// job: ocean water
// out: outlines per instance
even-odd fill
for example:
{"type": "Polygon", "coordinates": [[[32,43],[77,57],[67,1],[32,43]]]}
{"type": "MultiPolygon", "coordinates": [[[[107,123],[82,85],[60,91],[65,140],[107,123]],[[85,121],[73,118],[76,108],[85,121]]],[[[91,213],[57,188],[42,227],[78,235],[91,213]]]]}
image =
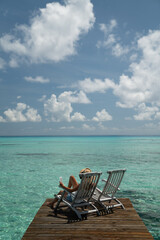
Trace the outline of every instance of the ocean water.
{"type": "MultiPolygon", "coordinates": [[[[0,140],[0,239],[9,240],[16,240],[21,239],[28,226],[34,217],[39,208],[47,198],[53,197],[53,194],[59,192],[58,182],[61,175],[65,185],[68,181],[68,177],[72,174],[78,179],[78,174],[81,169],[88,166],[93,171],[103,171],[102,178],[107,178],[106,170],[127,168],[121,186],[121,190],[118,194],[119,197],[129,197],[135,208],[144,222],[148,229],[155,239],[160,239],[160,137],[121,137],[112,136],[110,137],[1,137],[0,140]]],[[[100,180],[99,187],[103,186],[100,180]]]]}

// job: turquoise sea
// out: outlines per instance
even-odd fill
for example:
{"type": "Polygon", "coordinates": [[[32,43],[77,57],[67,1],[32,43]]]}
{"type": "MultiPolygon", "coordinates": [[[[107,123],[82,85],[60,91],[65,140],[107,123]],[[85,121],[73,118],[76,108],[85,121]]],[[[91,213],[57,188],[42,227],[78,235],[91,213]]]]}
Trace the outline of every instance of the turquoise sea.
{"type": "MultiPolygon", "coordinates": [[[[73,174],[78,180],[78,174],[81,169],[88,166],[93,171],[103,171],[102,178],[107,178],[106,170],[127,168],[127,170],[121,185],[121,190],[118,194],[119,197],[129,197],[140,216],[155,239],[160,239],[160,137],[126,137],[122,136],[96,137],[91,137],[0,137],[0,239],[9,240],[16,240],[21,239],[25,231],[37,212],[39,208],[47,198],[53,197],[53,194],[59,192],[58,184],[60,175],[63,177],[63,182],[67,184],[69,175],[73,174]]],[[[100,181],[99,185],[100,189],[103,185],[100,181]]]]}

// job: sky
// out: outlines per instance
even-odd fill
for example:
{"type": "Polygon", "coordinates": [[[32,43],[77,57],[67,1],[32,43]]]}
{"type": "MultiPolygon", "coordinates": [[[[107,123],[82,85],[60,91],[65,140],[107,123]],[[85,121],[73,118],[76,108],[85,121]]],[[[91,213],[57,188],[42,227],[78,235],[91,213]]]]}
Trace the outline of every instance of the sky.
{"type": "Polygon", "coordinates": [[[0,17],[0,136],[67,135],[160,135],[160,4],[160,0],[55,0],[13,0],[1,0],[0,17]]]}

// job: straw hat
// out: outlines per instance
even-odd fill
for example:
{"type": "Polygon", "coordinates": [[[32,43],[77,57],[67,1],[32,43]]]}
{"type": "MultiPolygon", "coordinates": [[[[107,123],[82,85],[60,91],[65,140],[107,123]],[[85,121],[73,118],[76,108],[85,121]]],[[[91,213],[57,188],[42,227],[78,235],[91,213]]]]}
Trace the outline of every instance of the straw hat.
{"type": "Polygon", "coordinates": [[[81,170],[80,173],[87,173],[91,172],[91,169],[89,168],[85,168],[81,170]]]}

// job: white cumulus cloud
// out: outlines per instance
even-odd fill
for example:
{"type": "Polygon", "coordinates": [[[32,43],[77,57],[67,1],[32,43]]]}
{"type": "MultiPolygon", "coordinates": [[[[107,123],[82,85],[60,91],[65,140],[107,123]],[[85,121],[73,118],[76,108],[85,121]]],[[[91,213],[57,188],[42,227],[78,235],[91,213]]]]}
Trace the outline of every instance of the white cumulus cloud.
{"type": "Polygon", "coordinates": [[[158,114],[159,108],[155,106],[148,107],[144,104],[146,103],[143,103],[139,105],[137,110],[138,110],[139,113],[136,115],[134,115],[134,119],[137,120],[153,120],[153,116],[156,116],[154,115],[158,116],[158,114]]]}
{"type": "Polygon", "coordinates": [[[139,62],[133,62],[130,66],[131,76],[123,75],[120,77],[120,81],[118,85],[114,88],[114,94],[120,98],[120,101],[116,104],[121,107],[132,108],[136,107],[142,103],[148,104],[152,106],[160,106],[160,66],[160,29],[155,31],[149,31],[148,35],[143,37],[138,40],[138,49],[142,54],[139,62]]]}
{"type": "Polygon", "coordinates": [[[47,116],[48,121],[58,122],[65,121],[69,122],[74,121],[83,121],[85,120],[85,116],[78,112],[77,112],[72,115],[71,114],[73,113],[73,109],[71,103],[82,103],[84,104],[89,103],[91,102],[87,100],[87,102],[86,103],[86,99],[82,93],[73,92],[69,91],[70,92],[65,91],[65,92],[59,95],[57,99],[57,96],[54,94],[53,93],[49,99],[45,101],[44,106],[44,111],[46,118],[47,116]]]}
{"type": "Polygon", "coordinates": [[[147,35],[140,38],[137,42],[137,50],[142,54],[138,61],[133,62],[130,66],[130,72],[131,72],[130,76],[123,74],[120,78],[119,84],[115,85],[113,92],[119,99],[117,106],[124,108],[132,108],[136,110],[139,114],[134,115],[134,119],[139,120],[148,120],[157,119],[158,114],[160,105],[160,64],[160,30],[153,31],[149,31],[147,35]]]}
{"type": "Polygon", "coordinates": [[[30,25],[22,25],[16,26],[16,31],[15,35],[8,34],[4,34],[0,39],[0,46],[6,53],[10,53],[20,57],[20,58],[24,57],[34,63],[51,61],[58,62],[65,59],[68,56],[76,54],[76,46],[79,39],[81,35],[88,32],[92,27],[95,21],[93,10],[93,4],[88,0],[65,0],[63,5],[57,2],[48,3],[45,8],[39,9],[39,13],[30,19],[30,25]]]}
{"type": "MultiPolygon", "coordinates": [[[[137,113],[132,117],[136,120],[154,120],[159,119],[160,105],[160,56],[160,30],[156,30],[152,31],[150,30],[146,36],[140,37],[137,41],[136,57],[132,58],[132,62],[129,67],[130,75],[122,74],[119,79],[119,83],[115,83],[114,81],[107,78],[103,80],[99,79],[93,79],[87,78],[82,81],[79,81],[77,85],[79,89],[80,89],[87,93],[92,93],[96,92],[105,93],[108,89],[112,89],[115,96],[119,98],[119,99],[116,103],[117,106],[123,108],[130,108],[134,109],[137,113]],[[139,59],[137,58],[139,53],[139,59]]],[[[104,33],[108,34],[109,30],[102,24],[101,29],[103,29],[104,33]]],[[[99,121],[98,115],[93,119],[99,121]]],[[[113,27],[109,28],[113,30],[113,27]]]]}
{"type": "Polygon", "coordinates": [[[111,80],[106,78],[104,81],[100,79],[96,79],[92,80],[89,78],[87,78],[83,80],[78,82],[78,87],[84,91],[84,92],[89,93],[99,92],[104,93],[107,91],[105,90],[112,88],[112,90],[115,86],[115,83],[111,80]]]}
{"type": "Polygon", "coordinates": [[[83,91],[77,92],[78,91],[71,92],[73,91],[67,91],[63,92],[63,93],[59,95],[59,100],[61,101],[73,103],[80,103],[87,104],[91,103],[91,102],[83,91]]]}
{"type": "Polygon", "coordinates": [[[102,111],[97,111],[95,118],[94,116],[92,120],[97,122],[101,122],[108,121],[112,120],[112,116],[104,109],[100,110],[102,111]]]}
{"type": "Polygon", "coordinates": [[[72,116],[71,117],[71,121],[85,121],[86,119],[84,115],[78,112],[77,112],[72,116]]]}
{"type": "Polygon", "coordinates": [[[11,109],[9,108],[8,110],[4,111],[5,118],[4,118],[0,116],[0,121],[3,122],[24,122],[28,121],[35,122],[39,122],[41,121],[41,117],[38,113],[37,110],[32,108],[24,103],[17,103],[17,105],[15,109],[11,109]]]}

